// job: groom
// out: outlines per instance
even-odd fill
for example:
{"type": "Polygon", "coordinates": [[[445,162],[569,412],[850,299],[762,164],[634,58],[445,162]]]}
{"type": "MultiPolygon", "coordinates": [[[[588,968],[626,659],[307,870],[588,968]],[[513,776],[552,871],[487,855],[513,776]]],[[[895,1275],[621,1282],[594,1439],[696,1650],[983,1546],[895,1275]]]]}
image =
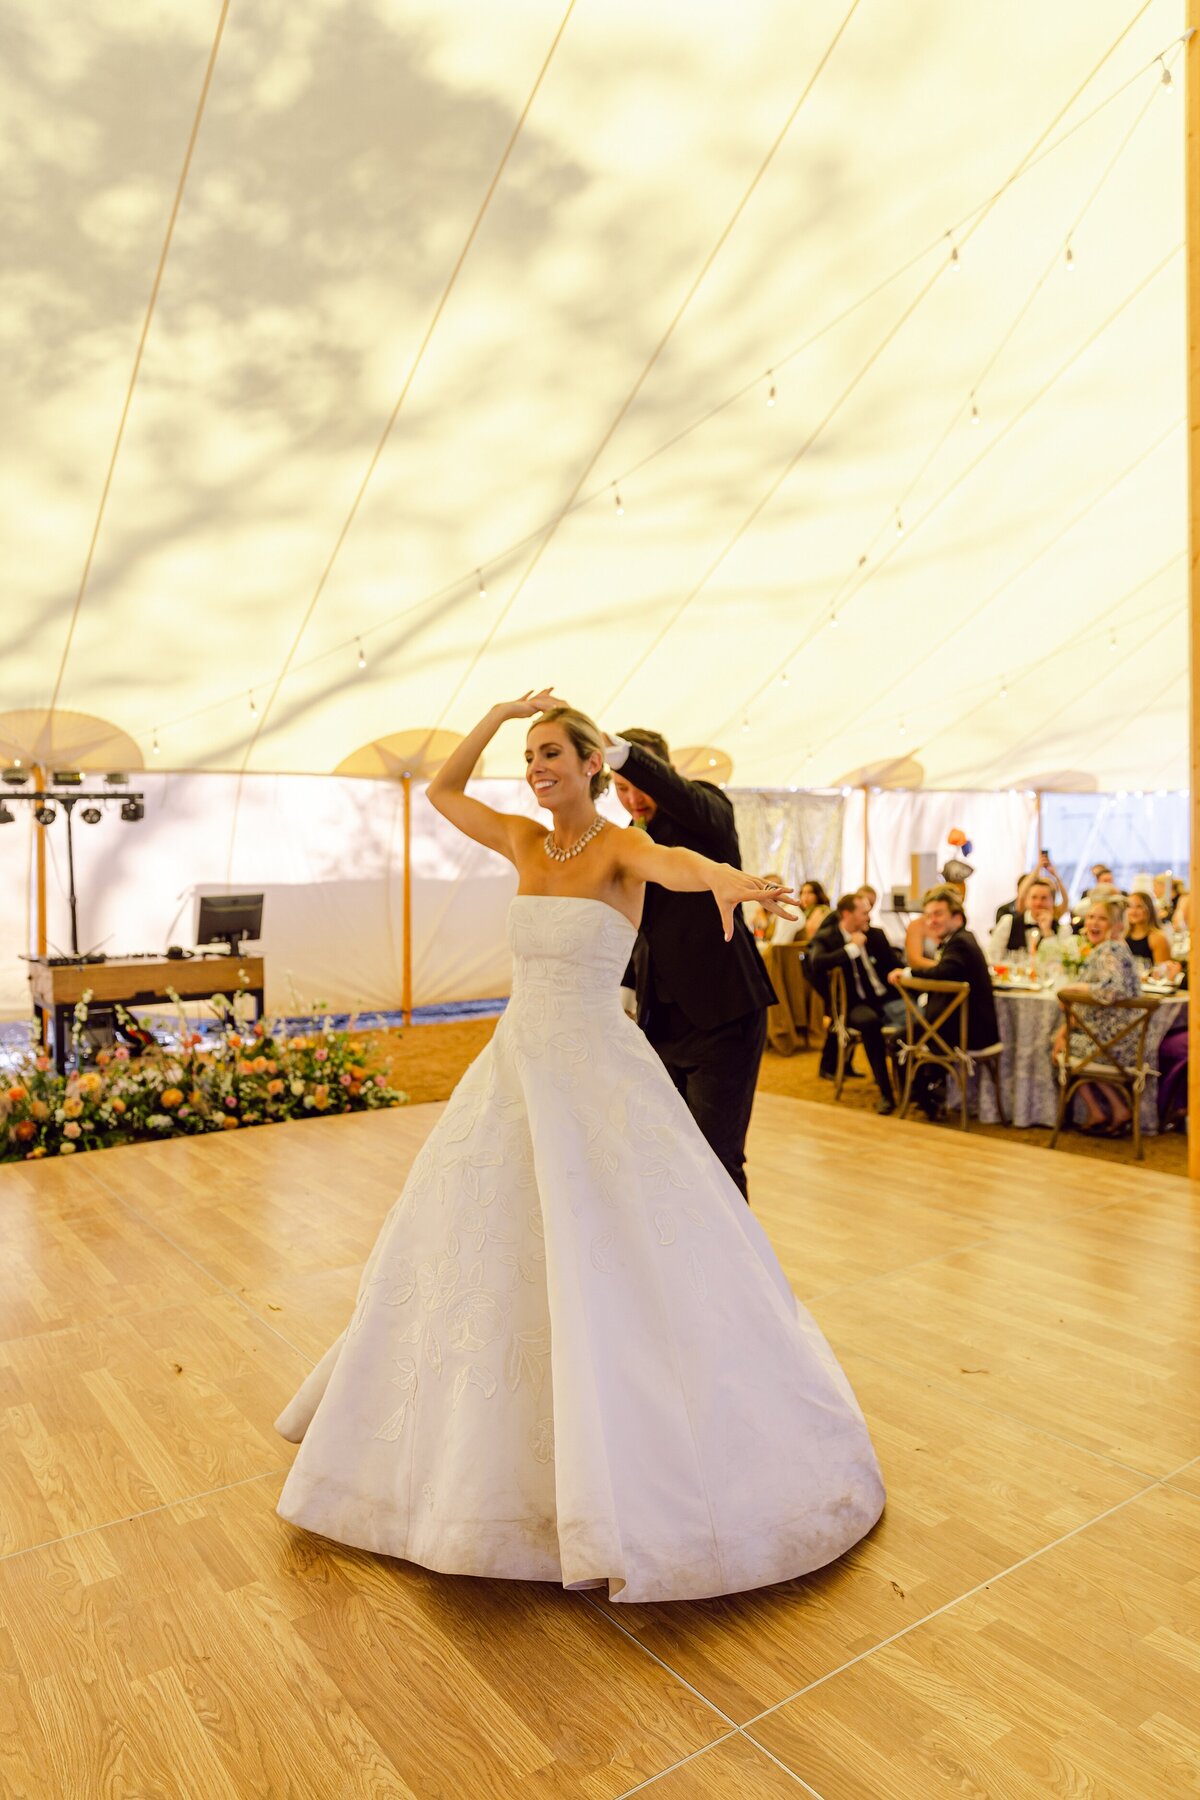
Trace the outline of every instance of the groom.
{"type": "MultiPolygon", "coordinates": [[[[746,1199],[745,1141],[766,1033],[766,1009],[777,1000],[740,908],[735,912],[732,942],[726,943],[720,916],[708,893],[680,893],[647,883],[642,921],[631,964],[638,1000],[638,1022],[665,1065],[709,1145],[746,1199]]],[[[682,778],[671,766],[668,745],[659,732],[633,728],[607,740],[606,756],[620,803],[657,844],[684,847],[716,861],[742,867],[732,803],[716,785],[682,778]]]]}

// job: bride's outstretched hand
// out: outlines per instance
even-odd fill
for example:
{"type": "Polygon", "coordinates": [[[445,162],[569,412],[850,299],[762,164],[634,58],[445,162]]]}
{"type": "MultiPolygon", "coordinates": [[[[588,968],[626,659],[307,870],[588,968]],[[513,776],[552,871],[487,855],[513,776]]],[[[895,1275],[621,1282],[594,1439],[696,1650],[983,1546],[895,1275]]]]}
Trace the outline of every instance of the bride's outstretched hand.
{"type": "Polygon", "coordinates": [[[735,910],[738,905],[747,901],[756,901],[765,911],[789,920],[797,919],[797,912],[787,910],[788,903],[795,903],[795,897],[791,889],[768,882],[764,879],[747,874],[729,865],[721,865],[720,874],[713,884],[712,891],[721,914],[725,940],[732,941],[735,910]]]}
{"type": "Polygon", "coordinates": [[[536,691],[530,690],[518,700],[501,703],[496,710],[509,718],[529,718],[564,704],[553,692],[552,687],[536,691]]]}

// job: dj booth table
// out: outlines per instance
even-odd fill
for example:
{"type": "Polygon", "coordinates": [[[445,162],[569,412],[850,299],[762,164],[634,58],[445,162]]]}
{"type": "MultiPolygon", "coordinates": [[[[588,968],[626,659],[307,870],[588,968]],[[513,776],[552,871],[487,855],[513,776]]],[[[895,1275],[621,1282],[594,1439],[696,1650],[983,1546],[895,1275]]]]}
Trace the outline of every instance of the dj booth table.
{"type": "Polygon", "coordinates": [[[171,1002],[170,988],[182,999],[204,999],[241,990],[255,998],[258,1018],[262,1018],[265,1005],[263,958],[222,954],[179,959],[160,957],[109,958],[103,962],[58,964],[35,960],[31,965],[29,978],[35,1014],[44,1043],[49,1029],[56,1069],[64,1074],[71,1043],[74,1008],[87,992],[90,1006],[99,1009],[120,1005],[129,1007],[171,1002]]]}

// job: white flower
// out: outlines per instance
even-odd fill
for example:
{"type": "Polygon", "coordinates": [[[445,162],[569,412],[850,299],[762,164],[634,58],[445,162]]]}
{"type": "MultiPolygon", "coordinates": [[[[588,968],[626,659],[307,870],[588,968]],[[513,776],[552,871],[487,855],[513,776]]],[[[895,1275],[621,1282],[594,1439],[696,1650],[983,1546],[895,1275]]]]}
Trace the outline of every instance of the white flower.
{"type": "Polygon", "coordinates": [[[305,1085],[303,1079],[294,1079],[289,1083],[291,1093],[296,1096],[303,1094],[305,1085]]]}

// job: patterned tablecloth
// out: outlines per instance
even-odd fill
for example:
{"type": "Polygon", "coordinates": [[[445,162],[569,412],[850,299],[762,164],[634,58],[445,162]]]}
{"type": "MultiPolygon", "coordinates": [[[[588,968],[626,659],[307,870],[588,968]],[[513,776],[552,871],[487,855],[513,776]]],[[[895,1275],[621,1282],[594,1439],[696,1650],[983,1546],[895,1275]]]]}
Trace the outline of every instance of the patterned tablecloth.
{"type": "MultiPolygon", "coordinates": [[[[1018,1126],[1053,1126],[1057,1115],[1058,1087],[1050,1047],[1064,1015],[1052,990],[1027,991],[996,989],[995,996],[1004,1051],[1001,1063],[1001,1086],[1008,1123],[1018,1126]]],[[[1184,995],[1163,999],[1150,1021],[1147,1037],[1147,1060],[1155,1067],[1158,1047],[1167,1031],[1178,1023],[1188,998],[1184,995]]],[[[1157,1081],[1148,1081],[1142,1102],[1142,1129],[1147,1135],[1158,1132],[1157,1081]]],[[[984,1122],[997,1122],[994,1093],[990,1081],[976,1079],[979,1118],[984,1122]]]]}

